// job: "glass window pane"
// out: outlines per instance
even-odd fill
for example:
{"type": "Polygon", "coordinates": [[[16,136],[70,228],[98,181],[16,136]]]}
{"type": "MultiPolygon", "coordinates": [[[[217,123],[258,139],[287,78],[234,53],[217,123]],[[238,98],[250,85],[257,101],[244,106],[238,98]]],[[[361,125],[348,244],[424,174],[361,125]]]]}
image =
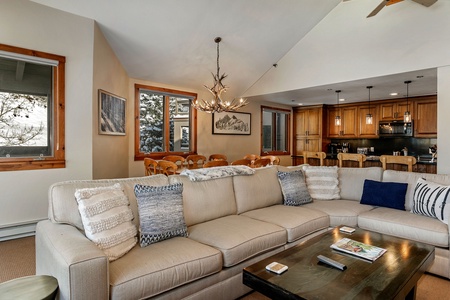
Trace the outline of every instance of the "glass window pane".
{"type": "Polygon", "coordinates": [[[277,121],[276,128],[276,146],[274,150],[281,151],[286,151],[286,141],[287,135],[286,137],[287,130],[286,126],[287,122],[286,121],[286,116],[288,116],[284,113],[276,113],[276,123],[277,121]]]}
{"type": "Polygon", "coordinates": [[[18,59],[0,58],[0,157],[9,157],[51,156],[53,148],[51,144],[52,128],[52,107],[53,73],[52,66],[22,61],[18,59]]]}
{"type": "Polygon", "coordinates": [[[289,124],[290,112],[282,110],[278,110],[271,108],[262,108],[262,147],[261,151],[268,154],[276,152],[277,153],[281,152],[288,153],[289,151],[288,135],[289,131],[289,124]]]}
{"type": "Polygon", "coordinates": [[[164,95],[142,90],[140,92],[140,151],[145,153],[156,152],[164,152],[164,95]]]}
{"type": "Polygon", "coordinates": [[[267,111],[263,111],[263,126],[262,131],[263,141],[262,146],[263,144],[263,151],[267,152],[268,151],[272,151],[272,113],[267,111]]]}
{"type": "Polygon", "coordinates": [[[170,133],[170,151],[181,152],[186,152],[190,150],[190,108],[191,110],[190,101],[188,98],[176,97],[170,97],[169,111],[170,121],[169,119],[170,133]]]}

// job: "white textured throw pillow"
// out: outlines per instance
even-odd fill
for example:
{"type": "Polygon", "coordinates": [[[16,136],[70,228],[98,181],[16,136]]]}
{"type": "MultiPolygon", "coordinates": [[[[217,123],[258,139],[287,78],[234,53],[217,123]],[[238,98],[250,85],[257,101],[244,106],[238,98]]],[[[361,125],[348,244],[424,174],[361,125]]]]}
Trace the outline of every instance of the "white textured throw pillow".
{"type": "Polygon", "coordinates": [[[137,242],[137,229],[132,223],[133,215],[129,206],[129,202],[119,183],[112,186],[91,188],[77,189],[75,194],[85,231],[85,235],[99,247],[107,256],[110,261],[116,260],[132,249],[137,242]]]}
{"type": "Polygon", "coordinates": [[[309,193],[313,199],[328,200],[336,199],[340,199],[340,193],[338,175],[338,168],[335,166],[331,167],[319,166],[306,166],[305,169],[306,181],[309,193]]]}
{"type": "Polygon", "coordinates": [[[413,204],[412,213],[419,214],[439,219],[447,225],[449,221],[448,216],[450,212],[450,186],[442,185],[419,178],[416,184],[413,196],[413,204]]]}

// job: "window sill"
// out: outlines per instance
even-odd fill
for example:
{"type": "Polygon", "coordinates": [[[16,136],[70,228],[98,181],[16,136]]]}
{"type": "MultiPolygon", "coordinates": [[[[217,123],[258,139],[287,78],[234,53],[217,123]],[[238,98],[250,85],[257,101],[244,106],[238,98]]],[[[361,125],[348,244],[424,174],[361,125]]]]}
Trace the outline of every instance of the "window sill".
{"type": "Polygon", "coordinates": [[[31,170],[50,169],[57,168],[65,168],[65,160],[50,159],[46,160],[42,160],[20,159],[22,160],[4,161],[0,160],[0,171],[8,171],[31,170]]]}

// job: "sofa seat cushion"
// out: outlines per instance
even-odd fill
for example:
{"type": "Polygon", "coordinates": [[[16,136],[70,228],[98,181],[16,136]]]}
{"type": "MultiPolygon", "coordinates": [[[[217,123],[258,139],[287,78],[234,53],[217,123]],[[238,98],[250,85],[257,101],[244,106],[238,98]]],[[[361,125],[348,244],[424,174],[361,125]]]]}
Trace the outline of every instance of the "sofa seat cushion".
{"type": "Polygon", "coordinates": [[[189,238],[211,246],[221,251],[223,256],[223,267],[230,267],[249,258],[283,245],[287,242],[285,229],[276,225],[238,215],[231,215],[188,227],[189,238]]]}
{"type": "Polygon", "coordinates": [[[292,242],[305,236],[313,232],[328,228],[330,224],[328,215],[320,211],[306,208],[302,206],[295,207],[282,205],[276,205],[247,212],[241,215],[277,225],[286,229],[288,242],[292,242]]]}
{"type": "Polygon", "coordinates": [[[373,209],[374,207],[369,205],[359,204],[361,203],[351,200],[334,200],[330,201],[314,200],[313,202],[305,205],[303,207],[320,211],[325,213],[329,215],[330,221],[330,226],[334,227],[339,225],[356,226],[358,225],[358,215],[362,213],[373,209]]]}
{"type": "Polygon", "coordinates": [[[187,283],[220,271],[222,268],[222,256],[220,251],[208,246],[184,237],[177,237],[152,244],[144,248],[136,246],[127,254],[109,265],[110,283],[110,294],[111,299],[141,299],[153,296],[187,283]]]}
{"type": "Polygon", "coordinates": [[[359,214],[358,221],[358,226],[363,229],[369,230],[425,243],[441,247],[449,247],[449,234],[447,225],[436,219],[420,215],[412,214],[411,212],[381,207],[359,214]]]}

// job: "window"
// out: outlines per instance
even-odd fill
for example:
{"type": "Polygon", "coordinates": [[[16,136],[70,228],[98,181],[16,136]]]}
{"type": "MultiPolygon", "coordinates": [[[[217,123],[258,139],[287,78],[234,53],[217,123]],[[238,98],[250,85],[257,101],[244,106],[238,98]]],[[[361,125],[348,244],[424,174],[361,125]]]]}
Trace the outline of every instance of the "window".
{"type": "Polygon", "coordinates": [[[147,157],[161,158],[168,154],[184,154],[196,152],[196,110],[192,109],[191,102],[196,99],[197,94],[149,86],[139,85],[135,85],[135,160],[139,160],[147,157]]]}
{"type": "Polygon", "coordinates": [[[0,44],[0,171],[58,168],[65,168],[64,131],[64,106],[65,58],[61,56],[15,47],[0,44]]]}
{"type": "Polygon", "coordinates": [[[261,153],[264,155],[286,155],[290,154],[289,149],[289,131],[290,115],[290,111],[281,109],[262,106],[261,108],[262,122],[261,121],[262,126],[261,130],[262,134],[261,149],[261,153]]]}

